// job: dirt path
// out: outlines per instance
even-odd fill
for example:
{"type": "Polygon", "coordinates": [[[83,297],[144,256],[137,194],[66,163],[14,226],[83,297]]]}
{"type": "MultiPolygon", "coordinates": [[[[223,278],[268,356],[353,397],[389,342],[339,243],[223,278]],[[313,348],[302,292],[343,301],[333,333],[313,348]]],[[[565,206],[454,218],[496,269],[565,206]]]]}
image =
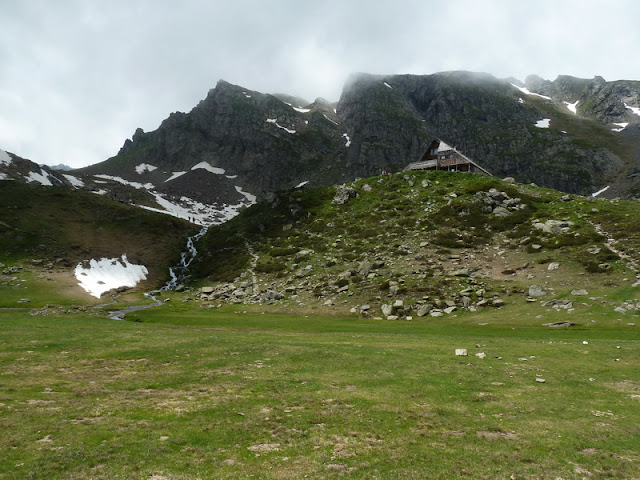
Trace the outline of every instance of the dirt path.
{"type": "Polygon", "coordinates": [[[246,247],[251,257],[250,266],[249,271],[251,275],[253,292],[254,295],[258,295],[260,292],[257,276],[255,272],[255,268],[257,264],[258,259],[258,255],[256,254],[254,249],[251,243],[247,240],[245,240],[246,247]]]}
{"type": "Polygon", "coordinates": [[[597,233],[603,235],[606,239],[605,246],[612,252],[618,255],[619,257],[627,262],[627,266],[634,272],[636,279],[632,285],[633,287],[640,285],[640,266],[637,261],[616,247],[618,241],[611,236],[608,232],[604,231],[600,224],[592,223],[593,226],[597,233]]]}

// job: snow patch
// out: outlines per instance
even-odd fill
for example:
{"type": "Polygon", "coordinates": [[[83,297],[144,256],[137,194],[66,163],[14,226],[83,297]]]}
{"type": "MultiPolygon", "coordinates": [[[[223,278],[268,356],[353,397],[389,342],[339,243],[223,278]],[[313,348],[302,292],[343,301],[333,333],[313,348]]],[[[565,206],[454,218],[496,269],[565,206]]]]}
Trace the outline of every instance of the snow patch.
{"type": "Polygon", "coordinates": [[[147,171],[151,172],[157,169],[157,167],[149,164],[148,164],[143,163],[136,166],[135,169],[138,174],[141,174],[147,171]]]}
{"type": "Polygon", "coordinates": [[[300,112],[301,113],[307,113],[311,111],[311,109],[308,109],[300,107],[296,107],[292,105],[293,104],[286,102],[282,102],[284,103],[292,108],[296,111],[300,112]]]}
{"type": "Polygon", "coordinates": [[[245,96],[247,98],[251,98],[251,94],[250,96],[247,92],[242,92],[245,96]]]}
{"type": "Polygon", "coordinates": [[[179,177],[188,172],[185,171],[182,171],[178,172],[172,172],[172,175],[163,183],[166,183],[179,177]]]}
{"type": "Polygon", "coordinates": [[[6,151],[2,150],[0,150],[0,165],[5,164],[3,165],[8,165],[12,163],[12,159],[6,151]]]}
{"type": "Polygon", "coordinates": [[[615,132],[620,132],[624,130],[629,124],[628,122],[624,122],[620,123],[612,123],[615,125],[621,128],[612,128],[611,130],[615,132]]]}
{"type": "Polygon", "coordinates": [[[225,174],[226,178],[231,179],[235,179],[239,176],[237,175],[226,175],[225,174]]]}
{"type": "Polygon", "coordinates": [[[209,163],[203,161],[196,165],[191,168],[191,170],[202,169],[204,169],[212,173],[217,174],[224,174],[225,170],[224,169],[211,166],[209,163]]]}
{"type": "Polygon", "coordinates": [[[1,172],[0,173],[0,180],[9,180],[8,176],[1,172]]]}
{"type": "Polygon", "coordinates": [[[141,280],[146,280],[148,272],[147,268],[143,265],[130,264],[125,253],[119,258],[103,258],[99,260],[92,259],[78,264],[75,269],[75,276],[82,288],[90,294],[98,298],[105,292],[116,288],[125,287],[135,287],[141,280]]]}
{"type": "Polygon", "coordinates": [[[250,193],[246,192],[244,192],[240,186],[235,186],[236,191],[242,195],[246,197],[250,204],[254,204],[256,201],[257,197],[254,195],[250,193]]]}
{"type": "Polygon", "coordinates": [[[66,174],[62,174],[69,182],[73,187],[78,188],[84,187],[84,182],[80,179],[74,176],[66,174]]]}
{"type": "Polygon", "coordinates": [[[520,87],[512,83],[511,84],[512,86],[519,90],[523,93],[527,95],[535,96],[549,100],[551,100],[551,97],[531,92],[527,88],[523,87],[520,87]]]}
{"type": "Polygon", "coordinates": [[[300,183],[293,188],[297,189],[300,188],[308,184],[310,182],[308,181],[304,181],[300,183]]]}
{"type": "Polygon", "coordinates": [[[550,119],[546,118],[547,119],[542,119],[536,122],[535,125],[538,128],[549,128],[550,126],[550,119]]]}
{"type": "MultiPolygon", "coordinates": [[[[325,114],[323,114],[325,118],[336,125],[338,125],[338,123],[331,119],[325,114]]],[[[335,113],[335,110],[334,111],[335,113]]]]}
{"type": "Polygon", "coordinates": [[[49,174],[41,170],[40,173],[30,171],[28,176],[25,176],[25,179],[29,182],[37,182],[45,186],[51,186],[53,185],[49,179],[49,174]]]}
{"type": "Polygon", "coordinates": [[[109,192],[106,191],[108,190],[101,189],[99,190],[97,190],[90,192],[98,195],[104,195],[109,192]]]}
{"type": "Polygon", "coordinates": [[[97,174],[93,176],[95,177],[107,180],[111,180],[122,184],[131,186],[137,189],[145,189],[149,190],[155,187],[150,183],[143,184],[136,182],[131,182],[124,179],[120,177],[103,174],[97,174]]]}
{"type": "Polygon", "coordinates": [[[610,187],[611,186],[607,186],[592,194],[592,197],[596,197],[598,196],[609,189],[610,187]]]}
{"type": "Polygon", "coordinates": [[[567,107],[572,113],[577,114],[577,105],[579,102],[579,100],[572,104],[571,104],[568,102],[564,102],[567,107]]]}
{"type": "Polygon", "coordinates": [[[524,104],[524,100],[521,98],[519,98],[518,101],[520,104],[524,104]]]}
{"type": "Polygon", "coordinates": [[[266,119],[266,122],[269,123],[273,124],[277,127],[284,130],[288,133],[293,134],[297,133],[296,132],[295,130],[289,129],[285,127],[280,125],[277,123],[277,119],[266,119]]]}
{"type": "MultiPolygon", "coordinates": [[[[155,192],[151,192],[157,203],[163,208],[161,209],[140,205],[141,208],[155,212],[167,214],[175,217],[184,219],[203,226],[217,225],[226,222],[240,213],[241,209],[255,203],[255,198],[254,196],[240,191],[245,196],[249,195],[254,199],[252,202],[247,196],[248,201],[242,201],[237,204],[233,205],[204,204],[184,196],[176,201],[168,201],[162,194],[155,192]]],[[[236,187],[237,190],[241,187],[236,187]]]]}
{"type": "Polygon", "coordinates": [[[393,89],[393,87],[386,82],[383,82],[384,85],[390,89],[393,89]]]}
{"type": "Polygon", "coordinates": [[[346,141],[345,143],[345,147],[349,147],[351,143],[350,137],[349,137],[347,133],[344,133],[342,136],[344,137],[346,141]]]}
{"type": "Polygon", "coordinates": [[[636,107],[633,107],[629,105],[628,106],[626,102],[624,104],[625,108],[626,108],[632,111],[633,114],[640,116],[640,108],[636,107]]]}

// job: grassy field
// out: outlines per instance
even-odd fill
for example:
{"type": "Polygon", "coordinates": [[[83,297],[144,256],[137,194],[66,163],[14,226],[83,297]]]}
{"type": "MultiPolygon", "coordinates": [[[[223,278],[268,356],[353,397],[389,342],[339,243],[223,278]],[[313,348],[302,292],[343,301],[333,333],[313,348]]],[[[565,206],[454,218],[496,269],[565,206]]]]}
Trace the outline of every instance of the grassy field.
{"type": "Polygon", "coordinates": [[[167,305],[133,314],[125,323],[88,315],[32,316],[26,311],[0,310],[0,478],[76,479],[343,478],[384,479],[463,478],[640,479],[640,355],[635,313],[617,313],[597,306],[566,312],[524,304],[486,312],[402,322],[346,317],[310,317],[263,313],[258,306],[196,309],[176,298],[167,305]],[[544,327],[543,323],[570,319],[578,325],[564,329],[544,327]],[[469,357],[454,356],[455,348],[467,348],[469,357]]]}

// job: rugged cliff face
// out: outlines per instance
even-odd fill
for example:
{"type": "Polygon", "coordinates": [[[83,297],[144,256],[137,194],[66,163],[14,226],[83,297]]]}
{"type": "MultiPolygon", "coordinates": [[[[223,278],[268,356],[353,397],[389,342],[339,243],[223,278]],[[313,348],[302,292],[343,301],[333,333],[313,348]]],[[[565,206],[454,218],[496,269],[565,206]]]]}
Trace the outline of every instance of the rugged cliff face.
{"type": "MultiPolygon", "coordinates": [[[[589,194],[611,183],[610,195],[635,196],[635,168],[639,167],[640,137],[640,82],[606,82],[600,78],[589,80],[560,77],[552,83],[536,77],[527,78],[525,86],[485,74],[465,72],[449,72],[423,76],[408,75],[386,76],[359,74],[350,77],[337,105],[319,99],[310,104],[294,97],[259,93],[222,81],[189,113],[173,113],[153,132],[137,131],[116,156],[102,163],[83,169],[83,173],[116,175],[129,180],[170,184],[174,172],[183,172],[202,162],[225,171],[215,188],[239,187],[261,198],[275,191],[296,186],[304,181],[317,186],[334,184],[387,171],[398,171],[411,162],[418,160],[434,136],[454,146],[497,176],[512,176],[522,182],[532,182],[572,193],[589,194]],[[139,165],[150,165],[157,168],[139,173],[139,165]]],[[[185,176],[180,186],[189,189],[185,176]]]]}

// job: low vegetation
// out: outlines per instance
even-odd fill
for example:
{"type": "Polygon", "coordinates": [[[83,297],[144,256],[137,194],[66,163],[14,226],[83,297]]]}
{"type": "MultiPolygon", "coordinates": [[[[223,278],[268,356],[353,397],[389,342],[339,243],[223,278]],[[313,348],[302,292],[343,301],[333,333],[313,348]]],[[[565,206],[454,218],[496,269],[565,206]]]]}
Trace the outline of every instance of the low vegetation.
{"type": "MultiPolygon", "coordinates": [[[[0,309],[0,442],[0,478],[71,478],[169,480],[205,478],[352,478],[357,479],[640,478],[638,332],[640,301],[635,283],[639,207],[633,202],[593,200],[526,185],[511,185],[491,178],[434,171],[357,180],[345,204],[332,203],[337,189],[296,190],[279,194],[272,203],[258,204],[227,223],[211,229],[198,245],[199,254],[184,291],[159,293],[160,306],[127,314],[126,322],[107,319],[108,306],[90,309],[86,301],[41,273],[39,260],[56,262],[57,252],[47,257],[39,242],[49,241],[50,249],[67,248],[72,241],[60,233],[47,240],[34,223],[55,217],[33,215],[28,207],[12,218],[14,204],[4,203],[2,241],[15,246],[18,228],[35,236],[3,261],[8,269],[20,264],[25,268],[7,274],[0,291],[1,305],[22,308],[0,309]]],[[[107,207],[100,198],[88,210],[61,196],[73,219],[62,219],[63,232],[95,214],[106,221],[96,238],[125,238],[117,225],[122,219],[131,239],[170,234],[177,244],[190,229],[168,217],[135,218],[132,207],[107,207]]],[[[140,293],[117,297],[121,303],[143,303],[140,293]]]]}

